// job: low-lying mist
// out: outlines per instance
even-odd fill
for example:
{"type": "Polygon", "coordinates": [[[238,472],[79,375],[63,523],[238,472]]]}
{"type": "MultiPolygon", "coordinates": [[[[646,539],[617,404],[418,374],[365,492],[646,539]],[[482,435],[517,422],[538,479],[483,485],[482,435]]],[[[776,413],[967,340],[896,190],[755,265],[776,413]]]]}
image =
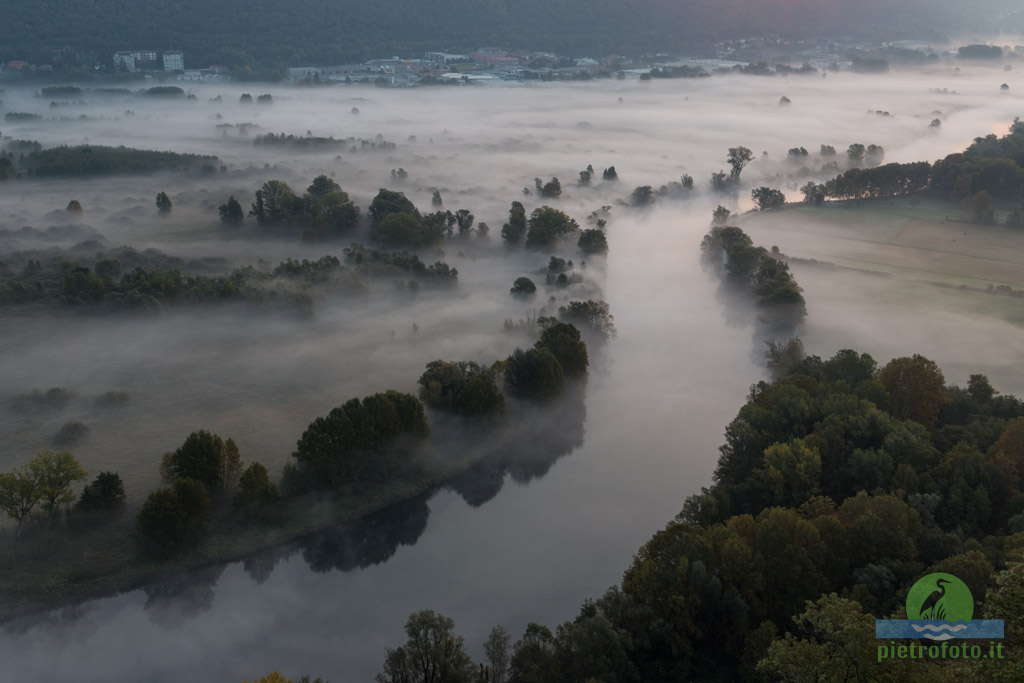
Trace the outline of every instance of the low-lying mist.
{"type": "MultiPolygon", "coordinates": [[[[729,310],[715,278],[700,267],[700,242],[716,205],[747,211],[750,186],[778,186],[794,201],[803,182],[826,180],[819,145],[880,144],[888,161],[933,160],[963,149],[976,136],[1002,131],[1024,108],[1016,73],[968,66],[870,76],[849,74],[483,86],[415,89],[195,86],[195,99],[105,98],[90,92],[58,109],[28,90],[7,89],[4,110],[40,113],[44,119],[1,125],[4,138],[37,140],[45,146],[95,144],[217,155],[226,167],[202,178],[180,174],[90,179],[24,179],[0,184],[0,263],[28,250],[61,253],[90,238],[88,249],[153,249],[184,260],[194,272],[223,273],[246,265],[335,254],[367,234],[330,242],[258,235],[251,222],[234,232],[219,225],[217,207],[233,194],[247,210],[265,180],[284,179],[299,193],[321,172],[334,178],[364,212],[380,187],[402,191],[425,213],[437,188],[448,210],[465,208],[491,227],[488,237],[453,238],[419,256],[459,269],[455,287],[403,291],[386,279],[367,278],[365,293],[316,297],[309,317],[230,306],[174,306],[158,312],[99,315],[81,312],[0,313],[0,472],[24,464],[70,421],[89,429],[68,447],[91,473],[113,469],[124,477],[131,506],[158,484],[160,456],[199,428],[235,438],[244,459],[264,462],[276,478],[307,423],[350,398],[387,389],[413,392],[426,363],[436,359],[491,362],[533,342],[524,328],[504,324],[554,312],[571,299],[605,299],[611,308],[619,334],[593,351],[579,445],[529,482],[501,471],[504,488],[484,505],[473,507],[450,489],[417,504],[414,541],[396,544],[384,562],[319,573],[294,552],[272,563],[259,582],[238,562],[210,575],[198,609],[153,609],[153,596],[137,591],[56,611],[1,634],[0,660],[34,680],[243,680],[277,669],[346,681],[369,680],[412,609],[431,608],[456,617],[461,633],[483,633],[496,622],[517,633],[527,621],[555,622],[572,616],[581,600],[613,584],[642,540],[678,512],[684,497],[710,482],[723,429],[764,372],[755,311],[729,310]],[[549,203],[588,227],[589,214],[608,205],[608,256],[586,257],[570,242],[548,250],[507,249],[499,235],[513,200],[530,210],[549,203]],[[726,166],[727,150],[742,144],[754,151],[738,202],[710,193],[709,177],[726,166]],[[356,142],[319,151],[253,142],[266,133],[391,141],[395,149],[364,149],[356,142]],[[651,208],[627,206],[634,187],[676,182],[692,174],[697,188],[690,200],[659,198],[651,208]],[[541,284],[551,255],[572,259],[584,281],[563,287],[541,284]],[[561,179],[562,197],[544,200],[533,190],[535,177],[561,179]],[[530,300],[513,297],[508,290],[521,275],[541,285],[530,300]],[[153,197],[163,190],[174,203],[170,215],[158,216],[153,197]],[[56,401],[24,399],[55,386],[71,392],[56,401]],[[809,149],[805,174],[786,157],[788,149],[809,149]],[[245,92],[274,94],[270,106],[238,102],[245,92]],[[590,187],[577,186],[577,175],[591,163],[597,173],[590,187]],[[602,170],[614,165],[619,181],[601,181],[602,170]],[[82,203],[80,217],[63,211],[71,199],[82,203]]],[[[740,222],[759,245],[777,245],[790,257],[836,262],[841,268],[792,263],[809,309],[801,334],[808,353],[826,356],[851,346],[880,360],[919,352],[938,361],[952,383],[984,371],[1001,392],[1024,392],[1024,343],[1010,319],[966,304],[957,293],[921,284],[927,277],[882,276],[853,268],[848,245],[860,229],[855,221],[836,232],[795,211],[769,219],[745,215],[740,222]]]]}

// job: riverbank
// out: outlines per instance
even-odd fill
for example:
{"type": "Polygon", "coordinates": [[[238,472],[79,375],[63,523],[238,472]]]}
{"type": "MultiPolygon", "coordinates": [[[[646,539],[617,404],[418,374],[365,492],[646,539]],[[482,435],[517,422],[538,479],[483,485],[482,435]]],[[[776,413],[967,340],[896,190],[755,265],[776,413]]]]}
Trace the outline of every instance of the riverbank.
{"type": "Polygon", "coordinates": [[[563,395],[551,403],[536,405],[512,402],[504,416],[496,421],[476,421],[433,415],[433,437],[415,452],[412,463],[399,478],[363,491],[349,491],[345,495],[311,496],[282,500],[277,523],[246,522],[226,509],[217,512],[204,542],[185,555],[166,561],[150,560],[140,553],[135,536],[135,510],[129,509],[105,524],[78,530],[74,528],[36,529],[23,540],[4,539],[4,552],[0,558],[0,623],[52,609],[142,588],[213,566],[236,562],[332,528],[348,525],[402,503],[431,494],[483,466],[490,477],[526,466],[530,470],[544,469],[580,444],[582,437],[585,381],[567,386],[563,395]]]}

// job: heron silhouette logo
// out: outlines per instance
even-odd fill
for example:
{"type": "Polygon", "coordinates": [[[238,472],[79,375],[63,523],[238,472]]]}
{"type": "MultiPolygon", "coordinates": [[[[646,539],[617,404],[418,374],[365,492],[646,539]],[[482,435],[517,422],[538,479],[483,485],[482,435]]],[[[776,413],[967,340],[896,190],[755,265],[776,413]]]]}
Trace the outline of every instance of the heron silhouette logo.
{"type": "Polygon", "coordinates": [[[956,638],[982,638],[991,639],[1003,637],[1003,620],[974,620],[974,598],[969,588],[961,579],[951,574],[938,572],[926,575],[913,584],[906,596],[906,620],[886,619],[876,621],[876,638],[922,638],[938,641],[944,641],[956,638]]]}

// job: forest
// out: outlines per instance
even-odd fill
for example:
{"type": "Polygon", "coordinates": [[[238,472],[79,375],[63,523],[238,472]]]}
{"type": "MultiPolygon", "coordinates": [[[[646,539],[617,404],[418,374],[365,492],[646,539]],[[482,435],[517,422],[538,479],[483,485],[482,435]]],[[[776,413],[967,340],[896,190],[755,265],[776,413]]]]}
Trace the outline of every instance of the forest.
{"type": "Polygon", "coordinates": [[[578,616],[553,628],[533,623],[516,642],[499,626],[486,639],[484,663],[473,663],[451,619],[431,611],[413,613],[406,624],[407,642],[387,652],[379,683],[420,680],[423,665],[443,672],[442,681],[536,683],[569,681],[648,682],[689,680],[812,681],[867,680],[1012,681],[1024,674],[1020,660],[888,662],[883,672],[875,663],[874,617],[900,617],[905,589],[922,573],[941,570],[964,578],[986,617],[1007,619],[1008,650],[1022,644],[1021,590],[1024,562],[1024,401],[997,392],[983,374],[972,375],[966,387],[947,385],[940,367],[920,355],[897,358],[880,367],[870,355],[846,349],[827,359],[804,355],[798,339],[771,357],[775,380],[758,382],[727,431],[712,486],[687,499],[680,514],[639,549],[619,585],[581,607],[578,616]]]}

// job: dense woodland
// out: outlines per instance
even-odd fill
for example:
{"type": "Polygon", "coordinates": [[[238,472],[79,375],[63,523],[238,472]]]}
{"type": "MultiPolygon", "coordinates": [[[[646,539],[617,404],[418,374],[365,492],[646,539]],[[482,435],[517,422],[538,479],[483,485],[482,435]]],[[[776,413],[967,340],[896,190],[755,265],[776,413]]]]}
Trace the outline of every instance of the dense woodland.
{"type": "Polygon", "coordinates": [[[967,387],[948,386],[937,364],[918,355],[895,359],[880,369],[869,355],[845,349],[828,360],[804,355],[797,339],[770,354],[775,381],[757,383],[727,431],[713,485],[687,500],[680,515],[639,550],[619,586],[583,605],[577,617],[554,628],[532,623],[515,644],[500,626],[487,638],[485,663],[473,664],[451,620],[430,611],[412,614],[406,626],[409,641],[388,653],[378,682],[421,681],[424,660],[454,682],[561,683],[565,681],[643,682],[753,680],[821,681],[880,680],[1020,680],[1024,669],[1013,648],[1021,646],[1024,543],[1024,402],[997,393],[983,375],[972,375],[967,387]],[[874,617],[901,618],[906,588],[930,570],[952,572],[968,583],[977,602],[976,614],[1006,619],[1008,661],[898,661],[875,664],[874,617]]]}
{"type": "Polygon", "coordinates": [[[141,150],[125,147],[112,147],[89,145],[52,147],[44,149],[36,142],[15,140],[6,142],[0,156],[0,180],[6,180],[18,173],[43,178],[149,174],[166,171],[200,173],[208,174],[217,172],[221,165],[217,157],[164,151],[141,150]]]}

